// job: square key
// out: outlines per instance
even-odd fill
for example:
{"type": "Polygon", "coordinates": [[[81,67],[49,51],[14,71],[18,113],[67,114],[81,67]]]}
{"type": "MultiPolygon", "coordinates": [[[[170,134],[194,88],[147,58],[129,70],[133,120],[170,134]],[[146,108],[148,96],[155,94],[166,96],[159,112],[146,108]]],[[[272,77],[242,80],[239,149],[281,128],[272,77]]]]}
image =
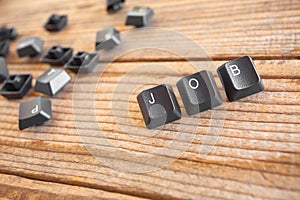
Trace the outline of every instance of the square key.
{"type": "Polygon", "coordinates": [[[8,39],[4,40],[0,40],[0,56],[7,57],[7,56],[9,53],[10,40],[8,39]]]}
{"type": "Polygon", "coordinates": [[[73,48],[66,48],[59,46],[53,46],[52,48],[48,50],[47,54],[42,58],[42,62],[48,63],[52,65],[63,65],[67,63],[71,58],[73,54],[73,48]]]}
{"type": "Polygon", "coordinates": [[[224,64],[217,69],[218,74],[220,78],[224,88],[227,96],[230,101],[235,101],[240,99],[265,90],[261,79],[257,71],[254,63],[250,56],[245,56],[240,58],[230,61],[224,64]]]}
{"type": "Polygon", "coordinates": [[[125,25],[132,25],[137,27],[141,27],[145,26],[149,24],[154,14],[154,12],[151,8],[147,7],[135,7],[129,12],[128,12],[125,25]]]}
{"type": "Polygon", "coordinates": [[[56,95],[58,92],[62,90],[64,86],[68,84],[71,80],[71,78],[69,74],[64,70],[60,69],[50,68],[50,69],[43,73],[42,75],[37,78],[35,87],[35,91],[39,92],[52,96],[56,95]]]}
{"type": "Polygon", "coordinates": [[[142,91],[137,97],[138,102],[147,128],[152,129],[165,124],[172,122],[181,118],[181,111],[175,96],[171,85],[163,84],[147,90],[142,91]]]}
{"type": "Polygon", "coordinates": [[[120,32],[113,27],[110,27],[108,28],[97,32],[96,39],[96,50],[103,49],[107,50],[111,49],[120,44],[120,32]]]}
{"type": "Polygon", "coordinates": [[[91,73],[97,65],[98,64],[100,55],[97,53],[90,53],[82,51],[76,53],[73,57],[65,66],[65,68],[70,70],[76,73],[91,73]]]}
{"type": "Polygon", "coordinates": [[[220,105],[224,102],[221,96],[211,72],[203,69],[203,71],[187,76],[183,78],[177,82],[177,87],[181,96],[186,110],[189,116],[197,113],[202,112],[220,105]]]}
{"type": "Polygon", "coordinates": [[[44,41],[41,39],[37,37],[30,37],[32,38],[28,38],[20,42],[17,47],[17,52],[19,57],[23,57],[28,56],[33,57],[41,53],[43,49],[44,41]]]}
{"type": "Polygon", "coordinates": [[[0,83],[1,83],[9,77],[9,73],[6,61],[4,57],[0,57],[0,83]]]}
{"type": "Polygon", "coordinates": [[[0,94],[8,99],[16,99],[23,98],[28,92],[31,88],[32,84],[32,75],[30,74],[20,74],[16,75],[10,75],[5,81],[3,86],[0,91],[0,94]]]}
{"type": "Polygon", "coordinates": [[[106,1],[107,3],[106,2],[107,7],[106,8],[109,13],[114,13],[120,10],[124,7],[125,1],[126,0],[108,0],[106,1]]]}
{"type": "Polygon", "coordinates": [[[51,101],[45,98],[41,97],[38,97],[34,99],[20,104],[19,109],[19,129],[22,130],[29,127],[38,125],[42,124],[52,118],[52,116],[51,101]]]}

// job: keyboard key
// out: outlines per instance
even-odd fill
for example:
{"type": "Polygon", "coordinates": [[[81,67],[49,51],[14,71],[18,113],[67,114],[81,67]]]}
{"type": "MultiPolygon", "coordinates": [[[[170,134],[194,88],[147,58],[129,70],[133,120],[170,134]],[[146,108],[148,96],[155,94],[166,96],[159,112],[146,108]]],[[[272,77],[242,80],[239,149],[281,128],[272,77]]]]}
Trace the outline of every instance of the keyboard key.
{"type": "Polygon", "coordinates": [[[181,118],[181,111],[175,96],[171,85],[163,84],[147,90],[142,91],[137,97],[138,102],[147,128],[151,129],[172,122],[181,118]]]}
{"type": "Polygon", "coordinates": [[[73,49],[71,48],[64,48],[60,46],[53,46],[42,59],[42,62],[48,63],[52,65],[63,65],[67,63],[71,58],[73,54],[73,49]]]}
{"type": "Polygon", "coordinates": [[[203,71],[187,76],[183,78],[177,82],[177,87],[181,96],[186,110],[189,115],[192,115],[197,113],[202,112],[220,105],[223,103],[223,100],[218,89],[215,81],[211,72],[204,69],[203,71]]]}
{"type": "Polygon", "coordinates": [[[52,96],[56,95],[58,92],[62,90],[64,86],[68,84],[71,80],[71,78],[67,72],[61,69],[57,69],[51,68],[45,72],[39,77],[37,78],[35,87],[35,91],[52,96]]]}
{"type": "Polygon", "coordinates": [[[3,86],[0,91],[0,94],[5,97],[9,99],[14,99],[23,98],[28,92],[31,89],[32,85],[32,75],[30,74],[20,74],[18,75],[10,75],[5,81],[3,86]]]}
{"type": "Polygon", "coordinates": [[[28,38],[20,42],[17,47],[17,52],[19,57],[23,57],[28,56],[33,57],[41,53],[43,48],[44,42],[43,40],[37,37],[30,37],[32,38],[28,38]]]}
{"type": "Polygon", "coordinates": [[[0,83],[1,83],[6,80],[9,76],[9,73],[6,61],[4,57],[0,57],[0,83]]]}
{"type": "Polygon", "coordinates": [[[0,40],[0,56],[6,57],[9,53],[10,40],[8,39],[4,40],[0,40]]]}
{"type": "Polygon", "coordinates": [[[120,44],[120,34],[118,30],[117,30],[113,27],[109,27],[109,28],[97,32],[96,43],[96,50],[103,49],[107,50],[111,49],[116,46],[120,44]]]}
{"type": "Polygon", "coordinates": [[[250,56],[245,56],[228,62],[219,67],[217,70],[218,73],[224,88],[227,96],[230,101],[235,101],[240,99],[265,90],[261,79],[258,73],[257,73],[255,65],[250,56]]]}
{"type": "Polygon", "coordinates": [[[67,16],[65,15],[60,15],[54,14],[50,16],[47,22],[44,26],[45,29],[49,31],[59,31],[63,29],[67,26],[67,16]]]}
{"type": "Polygon", "coordinates": [[[34,99],[20,104],[19,109],[19,129],[21,130],[25,129],[29,127],[40,125],[49,120],[53,117],[52,116],[51,101],[45,98],[41,97],[38,97],[34,99]]]}
{"type": "Polygon", "coordinates": [[[11,40],[15,40],[17,37],[18,36],[15,28],[11,27],[13,28],[8,28],[4,26],[3,25],[0,29],[0,40],[7,40],[7,39],[11,40]]]}
{"type": "Polygon", "coordinates": [[[125,0],[109,0],[105,1],[107,2],[107,12],[112,13],[116,12],[120,10],[124,7],[125,0]]]}
{"type": "Polygon", "coordinates": [[[98,53],[91,53],[83,52],[79,52],[66,64],[65,68],[70,70],[76,73],[88,73],[92,72],[98,63],[99,61],[99,57],[100,57],[98,53]]]}
{"type": "Polygon", "coordinates": [[[147,7],[135,7],[129,12],[128,12],[126,21],[125,25],[132,25],[138,27],[142,27],[147,25],[151,22],[153,15],[154,17],[154,12],[151,8],[147,7]]]}

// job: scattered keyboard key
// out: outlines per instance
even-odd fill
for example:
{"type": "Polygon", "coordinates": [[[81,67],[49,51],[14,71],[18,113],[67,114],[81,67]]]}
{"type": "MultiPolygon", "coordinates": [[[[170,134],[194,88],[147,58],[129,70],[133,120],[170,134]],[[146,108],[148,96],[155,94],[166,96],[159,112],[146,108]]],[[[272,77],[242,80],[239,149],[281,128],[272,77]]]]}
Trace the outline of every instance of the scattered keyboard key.
{"type": "Polygon", "coordinates": [[[107,5],[106,9],[107,7],[107,12],[112,13],[114,13],[120,10],[124,7],[125,0],[109,0],[105,1],[107,2],[106,6],[107,5]]]}
{"type": "Polygon", "coordinates": [[[21,130],[25,129],[29,127],[40,125],[49,120],[52,118],[52,114],[51,101],[45,98],[41,97],[38,97],[34,99],[20,104],[19,109],[19,129],[21,130]]]}
{"type": "Polygon", "coordinates": [[[264,87],[261,79],[257,71],[254,63],[250,56],[245,56],[228,62],[219,67],[217,70],[218,73],[224,88],[227,96],[230,101],[235,101],[242,98],[246,97],[264,90],[264,87]]]}
{"type": "Polygon", "coordinates": [[[4,57],[0,57],[0,83],[1,83],[6,80],[9,76],[9,73],[6,61],[4,57]]]}
{"type": "Polygon", "coordinates": [[[171,85],[163,84],[147,90],[142,91],[137,97],[138,102],[147,128],[151,129],[171,122],[177,120],[181,118],[181,111],[175,96],[171,85]]]}
{"type": "Polygon", "coordinates": [[[30,74],[21,74],[17,75],[10,75],[5,81],[3,86],[0,91],[0,94],[8,99],[14,99],[23,98],[28,92],[31,89],[32,85],[32,75],[30,74]]]}
{"type": "Polygon", "coordinates": [[[98,53],[89,53],[81,51],[82,52],[78,52],[66,65],[65,68],[70,70],[76,73],[88,73],[92,72],[98,63],[99,61],[99,57],[100,57],[98,53]]]}
{"type": "Polygon", "coordinates": [[[109,27],[109,28],[97,32],[96,41],[96,50],[103,49],[107,50],[111,49],[116,46],[120,44],[120,34],[118,30],[117,30],[113,27],[109,27]]]}
{"type": "Polygon", "coordinates": [[[57,69],[51,68],[45,72],[39,77],[37,78],[35,86],[35,91],[52,96],[56,95],[58,92],[62,90],[64,86],[68,84],[71,80],[71,78],[67,72],[61,69],[57,69]]]}
{"type": "Polygon", "coordinates": [[[63,65],[67,63],[71,58],[73,54],[73,49],[71,48],[64,48],[60,46],[53,46],[42,59],[42,62],[48,63],[52,65],[63,65]]]}
{"type": "Polygon", "coordinates": [[[43,49],[44,41],[41,39],[37,37],[30,37],[32,38],[28,38],[20,42],[17,47],[17,52],[19,57],[23,57],[28,56],[33,57],[41,53],[42,49],[43,49]]]}
{"type": "Polygon", "coordinates": [[[0,29],[0,40],[7,40],[7,39],[11,40],[15,40],[17,37],[18,36],[15,28],[11,27],[13,28],[8,28],[4,26],[3,25],[0,29]]]}
{"type": "Polygon", "coordinates": [[[138,27],[142,27],[147,25],[151,22],[153,15],[154,17],[154,12],[151,8],[147,7],[135,7],[129,12],[128,12],[126,21],[125,25],[132,25],[138,27]]]}
{"type": "Polygon", "coordinates": [[[10,40],[8,39],[4,40],[0,40],[0,56],[6,57],[7,56],[9,52],[10,40]]]}
{"type": "Polygon", "coordinates": [[[65,15],[60,15],[54,14],[50,16],[47,22],[44,26],[45,29],[49,31],[59,31],[63,29],[67,26],[67,16],[65,15]]]}
{"type": "Polygon", "coordinates": [[[187,76],[183,78],[177,82],[177,87],[181,96],[186,110],[189,115],[192,115],[197,113],[202,112],[220,105],[223,103],[223,100],[218,89],[215,81],[211,72],[204,69],[203,71],[187,76]]]}

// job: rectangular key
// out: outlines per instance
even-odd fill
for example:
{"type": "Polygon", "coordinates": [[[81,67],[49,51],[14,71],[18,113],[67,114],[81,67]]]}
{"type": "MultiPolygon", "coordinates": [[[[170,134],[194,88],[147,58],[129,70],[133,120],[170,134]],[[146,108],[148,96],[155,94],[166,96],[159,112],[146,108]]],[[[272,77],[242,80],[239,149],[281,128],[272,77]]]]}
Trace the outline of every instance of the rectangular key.
{"type": "Polygon", "coordinates": [[[147,128],[152,129],[165,124],[172,122],[181,118],[181,111],[175,96],[171,85],[163,84],[147,90],[142,91],[137,97],[138,102],[147,128]]]}
{"type": "Polygon", "coordinates": [[[47,121],[51,119],[52,117],[51,101],[45,98],[41,97],[38,97],[34,99],[20,104],[19,111],[19,129],[22,130],[29,127],[34,126],[36,126],[42,124],[47,121]]]}
{"type": "Polygon", "coordinates": [[[58,92],[62,90],[64,86],[68,84],[71,80],[71,78],[69,74],[64,70],[60,69],[51,68],[45,72],[39,77],[37,78],[35,87],[35,91],[39,92],[52,96],[56,95],[58,92]]]}
{"type": "Polygon", "coordinates": [[[254,63],[250,56],[245,56],[240,58],[230,61],[224,64],[217,69],[218,74],[220,78],[224,88],[227,96],[230,101],[235,101],[240,99],[265,90],[261,79],[257,71],[254,63]]]}
{"type": "Polygon", "coordinates": [[[192,115],[197,113],[202,112],[220,105],[224,102],[217,87],[215,81],[211,72],[206,70],[187,76],[183,78],[177,82],[177,87],[182,99],[186,110],[189,115],[192,115]]]}

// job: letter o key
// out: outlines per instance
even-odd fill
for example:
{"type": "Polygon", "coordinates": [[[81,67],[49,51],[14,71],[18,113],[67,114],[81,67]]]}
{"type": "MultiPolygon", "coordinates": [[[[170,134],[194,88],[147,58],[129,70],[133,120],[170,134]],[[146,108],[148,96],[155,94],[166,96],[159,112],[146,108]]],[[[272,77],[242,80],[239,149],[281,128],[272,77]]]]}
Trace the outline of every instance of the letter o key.
{"type": "Polygon", "coordinates": [[[199,83],[197,79],[193,78],[191,78],[188,83],[189,83],[190,88],[195,89],[197,89],[199,87],[199,83]],[[192,84],[192,82],[195,82],[195,84],[192,84]]]}

